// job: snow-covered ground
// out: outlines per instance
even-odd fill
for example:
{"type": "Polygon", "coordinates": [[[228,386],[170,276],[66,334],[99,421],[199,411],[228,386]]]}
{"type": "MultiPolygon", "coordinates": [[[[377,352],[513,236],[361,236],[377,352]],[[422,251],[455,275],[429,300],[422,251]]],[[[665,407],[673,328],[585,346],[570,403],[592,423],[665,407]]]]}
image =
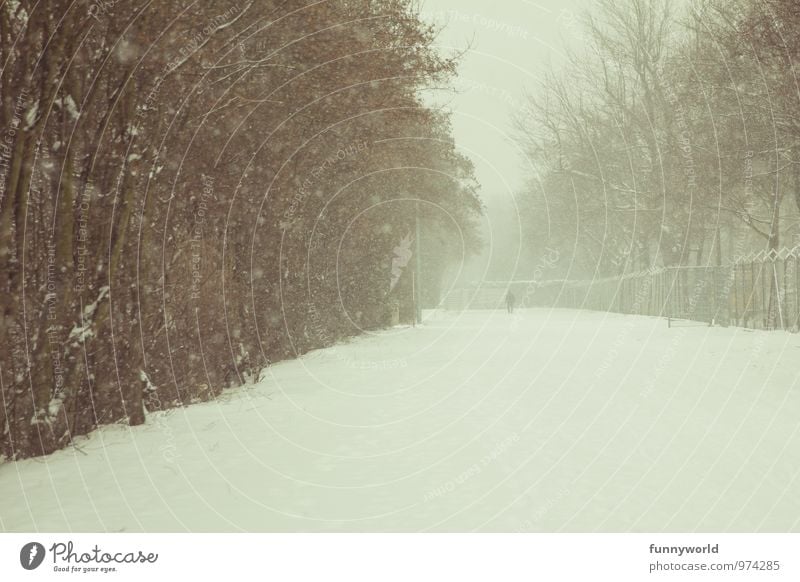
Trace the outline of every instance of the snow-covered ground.
{"type": "Polygon", "coordinates": [[[105,427],[71,448],[48,457],[0,465],[0,530],[82,531],[355,530],[363,531],[472,530],[533,531],[800,531],[800,335],[690,326],[669,329],[664,320],[585,312],[534,310],[510,316],[502,312],[434,313],[422,327],[390,330],[271,367],[257,385],[228,392],[217,401],[150,416],[145,427],[105,427]]]}

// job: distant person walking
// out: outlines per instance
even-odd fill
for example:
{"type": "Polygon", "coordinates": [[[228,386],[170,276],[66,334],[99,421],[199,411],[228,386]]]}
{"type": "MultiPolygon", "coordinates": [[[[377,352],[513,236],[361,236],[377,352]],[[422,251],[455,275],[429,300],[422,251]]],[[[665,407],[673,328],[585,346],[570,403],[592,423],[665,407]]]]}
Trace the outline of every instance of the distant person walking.
{"type": "Polygon", "coordinates": [[[514,294],[509,290],[506,296],[506,300],[507,310],[509,314],[513,314],[514,308],[515,308],[516,298],[514,294]]]}

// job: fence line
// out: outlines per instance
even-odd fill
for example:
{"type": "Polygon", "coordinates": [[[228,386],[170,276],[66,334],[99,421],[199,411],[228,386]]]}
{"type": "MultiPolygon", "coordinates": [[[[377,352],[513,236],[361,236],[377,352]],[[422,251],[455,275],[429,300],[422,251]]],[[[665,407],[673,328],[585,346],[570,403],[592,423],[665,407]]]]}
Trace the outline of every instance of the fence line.
{"type": "Polygon", "coordinates": [[[673,320],[684,320],[761,329],[784,329],[797,331],[800,324],[800,246],[742,256],[727,266],[668,267],[616,277],[583,281],[568,280],[535,282],[487,282],[451,291],[442,306],[449,309],[494,309],[503,307],[506,292],[513,291],[522,307],[549,307],[581,309],[663,317],[673,320]]]}

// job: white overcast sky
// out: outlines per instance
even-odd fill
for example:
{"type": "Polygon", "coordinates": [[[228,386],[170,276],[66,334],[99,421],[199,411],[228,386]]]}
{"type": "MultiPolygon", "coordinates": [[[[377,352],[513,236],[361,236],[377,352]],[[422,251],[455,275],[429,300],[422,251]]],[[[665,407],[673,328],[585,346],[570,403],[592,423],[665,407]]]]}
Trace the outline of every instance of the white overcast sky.
{"type": "Polygon", "coordinates": [[[475,163],[478,179],[482,185],[481,195],[489,205],[510,201],[511,193],[519,189],[524,179],[523,159],[513,142],[511,116],[524,100],[526,89],[534,91],[543,71],[551,63],[556,67],[563,63],[563,41],[573,43],[580,42],[580,27],[576,20],[579,14],[591,5],[592,0],[422,0],[421,12],[425,19],[445,26],[439,37],[440,47],[446,52],[469,49],[462,59],[455,85],[459,92],[447,101],[454,112],[453,121],[456,142],[475,163]]]}

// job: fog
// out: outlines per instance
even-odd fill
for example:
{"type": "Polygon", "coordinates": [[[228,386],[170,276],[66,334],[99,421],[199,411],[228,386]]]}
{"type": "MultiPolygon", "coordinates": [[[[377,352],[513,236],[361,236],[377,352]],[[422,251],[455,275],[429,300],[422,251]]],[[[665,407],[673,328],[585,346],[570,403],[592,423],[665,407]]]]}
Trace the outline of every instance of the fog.
{"type": "MultiPolygon", "coordinates": [[[[682,532],[800,530],[798,351],[800,342],[800,17],[796,0],[498,0],[260,0],[101,2],[16,0],[0,3],[0,445],[0,530],[17,532],[342,531],[682,532]]],[[[41,566],[46,547],[25,537],[19,565],[28,571],[41,566]]]]}

